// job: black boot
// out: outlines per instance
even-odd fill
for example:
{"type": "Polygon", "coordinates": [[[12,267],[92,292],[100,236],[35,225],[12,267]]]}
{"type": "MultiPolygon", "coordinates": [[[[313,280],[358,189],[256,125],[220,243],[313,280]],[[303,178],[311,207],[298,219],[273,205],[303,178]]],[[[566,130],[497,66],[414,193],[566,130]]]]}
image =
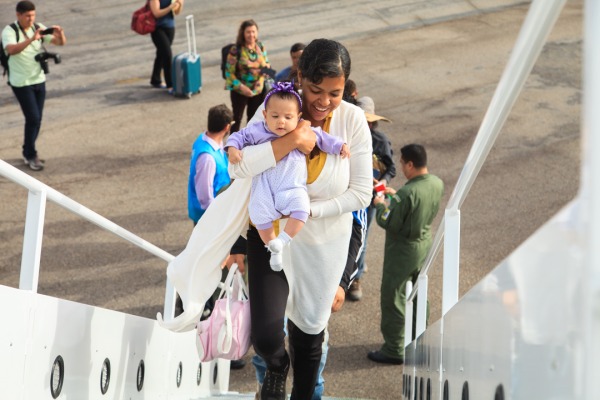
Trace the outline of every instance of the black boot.
{"type": "Polygon", "coordinates": [[[286,382],[289,369],[289,361],[283,371],[272,370],[267,368],[260,392],[260,400],[286,400],[286,382]]]}

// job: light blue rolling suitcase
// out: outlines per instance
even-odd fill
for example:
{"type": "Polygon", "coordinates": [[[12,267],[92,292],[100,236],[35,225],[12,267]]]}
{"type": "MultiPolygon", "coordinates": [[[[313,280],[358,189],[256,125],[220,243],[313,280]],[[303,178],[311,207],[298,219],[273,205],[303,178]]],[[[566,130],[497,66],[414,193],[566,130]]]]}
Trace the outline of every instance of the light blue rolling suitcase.
{"type": "Polygon", "coordinates": [[[193,94],[200,93],[202,84],[201,67],[200,55],[197,52],[193,15],[186,16],[186,27],[188,47],[188,51],[174,56],[172,69],[173,79],[173,87],[174,95],[179,96],[184,96],[190,99],[193,94]]]}

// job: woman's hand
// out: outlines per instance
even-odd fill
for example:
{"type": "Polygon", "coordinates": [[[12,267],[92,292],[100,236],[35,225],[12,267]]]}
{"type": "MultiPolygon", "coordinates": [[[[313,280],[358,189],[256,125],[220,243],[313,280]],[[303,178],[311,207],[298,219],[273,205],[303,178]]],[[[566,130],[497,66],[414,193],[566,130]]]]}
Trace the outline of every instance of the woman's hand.
{"type": "Polygon", "coordinates": [[[245,84],[241,84],[239,88],[240,88],[240,90],[241,94],[247,97],[253,97],[254,95],[253,91],[247,86],[245,84]]]}
{"type": "Polygon", "coordinates": [[[171,8],[172,12],[176,15],[178,15],[181,11],[182,4],[180,0],[176,0],[171,3],[171,8]]]}
{"type": "Polygon", "coordinates": [[[244,263],[245,255],[243,254],[230,254],[227,258],[225,262],[225,267],[229,270],[234,263],[238,265],[238,267],[239,271],[243,274],[245,271],[245,261],[244,263]]]}
{"type": "Polygon", "coordinates": [[[160,18],[172,12],[174,8],[180,6],[179,1],[176,1],[170,4],[164,8],[160,8],[160,0],[150,0],[149,4],[150,8],[151,11],[155,18],[160,18]]]}
{"type": "Polygon", "coordinates": [[[314,147],[315,147],[317,138],[315,133],[310,127],[310,123],[305,120],[301,120],[296,128],[285,136],[292,135],[296,144],[296,148],[300,151],[305,154],[310,154],[314,147]]]}
{"type": "Polygon", "coordinates": [[[344,289],[340,286],[338,286],[337,290],[331,309],[332,312],[336,312],[340,310],[342,307],[345,301],[345,293],[344,289]]]}
{"type": "Polygon", "coordinates": [[[271,142],[271,144],[275,161],[279,161],[286,156],[292,151],[296,149],[305,154],[309,154],[315,146],[317,138],[308,121],[301,120],[296,128],[287,134],[271,142]]]}

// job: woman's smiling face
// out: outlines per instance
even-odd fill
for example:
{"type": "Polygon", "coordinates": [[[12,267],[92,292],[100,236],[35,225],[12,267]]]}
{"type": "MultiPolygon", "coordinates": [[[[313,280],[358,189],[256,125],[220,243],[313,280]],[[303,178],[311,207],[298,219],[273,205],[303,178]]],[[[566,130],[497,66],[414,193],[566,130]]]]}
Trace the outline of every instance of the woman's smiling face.
{"type": "Polygon", "coordinates": [[[251,46],[255,45],[257,40],[258,34],[258,30],[256,26],[248,26],[244,31],[244,38],[246,46],[251,46]]]}
{"type": "Polygon", "coordinates": [[[301,73],[298,73],[302,83],[303,109],[303,117],[320,127],[319,122],[323,121],[331,111],[335,110],[341,104],[345,81],[344,76],[336,77],[325,77],[318,85],[305,78],[301,78],[301,73]]]}

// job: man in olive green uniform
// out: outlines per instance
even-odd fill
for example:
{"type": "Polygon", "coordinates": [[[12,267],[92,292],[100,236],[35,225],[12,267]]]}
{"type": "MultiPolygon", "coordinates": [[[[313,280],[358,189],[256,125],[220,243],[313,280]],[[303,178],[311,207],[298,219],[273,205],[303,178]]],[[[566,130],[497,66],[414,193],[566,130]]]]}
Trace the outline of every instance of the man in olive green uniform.
{"type": "Polygon", "coordinates": [[[376,221],[386,232],[384,260],[380,302],[381,308],[381,331],[384,338],[384,343],[380,350],[368,352],[368,358],[375,362],[400,365],[404,361],[404,329],[406,296],[405,291],[406,283],[410,280],[415,280],[432,244],[431,225],[438,211],[444,190],[443,182],[437,177],[428,173],[426,152],[423,146],[416,144],[409,144],[401,149],[401,169],[408,181],[399,191],[386,187],[385,194],[390,196],[390,202],[387,206],[384,197],[376,197],[373,202],[377,208],[376,221]]]}

